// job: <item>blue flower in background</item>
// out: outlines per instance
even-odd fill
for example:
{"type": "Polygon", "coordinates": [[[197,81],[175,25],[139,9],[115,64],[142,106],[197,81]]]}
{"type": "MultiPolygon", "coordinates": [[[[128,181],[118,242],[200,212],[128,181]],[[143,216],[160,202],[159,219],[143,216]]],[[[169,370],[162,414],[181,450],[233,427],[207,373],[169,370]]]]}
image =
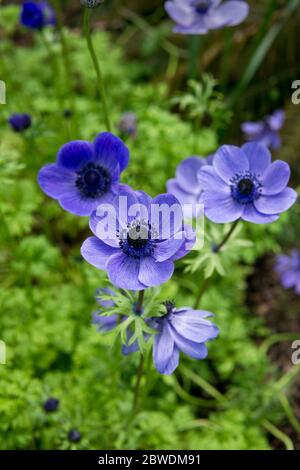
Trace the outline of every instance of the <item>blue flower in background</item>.
{"type": "Polygon", "coordinates": [[[208,156],[210,157],[204,158],[195,155],[182,161],[177,168],[175,178],[168,180],[167,185],[167,189],[168,193],[173,194],[179,201],[183,205],[187,204],[189,205],[193,205],[193,215],[196,216],[196,204],[199,204],[202,188],[198,179],[197,175],[201,167],[212,163],[213,155],[208,156]]]}
{"type": "Polygon", "coordinates": [[[200,200],[204,204],[205,214],[212,222],[221,223],[232,222],[239,219],[259,224],[272,222],[278,219],[279,214],[290,208],[295,202],[297,198],[297,193],[287,186],[290,178],[290,168],[287,163],[279,160],[272,163],[270,151],[264,146],[258,143],[247,143],[240,148],[234,146],[224,145],[216,152],[212,166],[202,167],[198,174],[199,181],[204,189],[200,200]]]}
{"type": "Polygon", "coordinates": [[[117,225],[115,234],[111,234],[110,238],[99,235],[99,225],[103,220],[93,213],[90,220],[90,226],[95,236],[87,239],[82,245],[81,252],[84,259],[97,268],[106,271],[112,284],[120,288],[137,291],[162,284],[171,278],[174,270],[174,261],[186,255],[191,249],[195,241],[195,235],[190,228],[183,225],[182,211],[179,202],[174,196],[167,194],[160,195],[153,199],[144,192],[123,188],[115,200],[115,205],[117,212],[117,225]],[[166,208],[168,213],[173,206],[180,213],[170,225],[164,218],[158,221],[158,226],[151,226],[152,214],[159,208],[166,208]],[[118,211],[119,202],[121,196],[126,198],[129,211],[118,211]],[[141,207],[141,210],[133,215],[128,215],[131,207],[141,207]]]}
{"type": "Polygon", "coordinates": [[[8,121],[12,128],[15,132],[22,132],[30,127],[31,127],[32,122],[31,117],[29,114],[22,114],[14,113],[16,114],[12,114],[9,118],[8,121]]]}
{"type": "Polygon", "coordinates": [[[166,11],[176,24],[174,32],[185,34],[193,34],[191,35],[205,34],[210,30],[222,28],[228,26],[234,26],[240,24],[248,15],[249,11],[249,7],[247,3],[241,0],[230,0],[226,1],[216,0],[170,0],[165,3],[166,11]]]}
{"type": "Polygon", "coordinates": [[[277,256],[276,271],[280,274],[281,280],[283,287],[287,289],[290,288],[294,288],[295,292],[300,296],[300,253],[297,249],[293,249],[290,255],[281,255],[277,256]]]}
{"type": "Polygon", "coordinates": [[[27,1],[23,3],[20,17],[20,21],[22,25],[28,28],[33,29],[37,29],[39,30],[49,25],[54,25],[56,22],[56,18],[54,10],[52,8],[46,1],[38,2],[27,1]]]}
{"type": "Polygon", "coordinates": [[[119,186],[120,173],[127,167],[129,160],[129,152],[127,148],[119,138],[110,133],[103,133],[98,135],[93,144],[86,141],[73,141],[66,144],[61,148],[58,154],[56,163],[47,165],[42,168],[39,173],[38,178],[39,185],[46,194],[51,197],[58,200],[61,206],[66,210],[74,214],[81,216],[85,216],[89,215],[102,203],[110,203],[118,193],[120,185],[119,186]]]}
{"type": "Polygon", "coordinates": [[[167,309],[166,315],[162,317],[154,319],[152,325],[158,332],[154,339],[153,354],[154,365],[159,372],[167,375],[172,374],[179,364],[179,355],[181,351],[192,358],[199,359],[204,359],[208,353],[205,343],[217,337],[219,330],[211,321],[207,320],[212,314],[206,311],[194,310],[188,307],[183,307],[179,309],[174,308],[176,307],[169,301],[166,305],[167,309]]]}
{"type": "Polygon", "coordinates": [[[131,112],[127,112],[122,114],[121,118],[118,124],[118,128],[124,135],[128,135],[132,137],[136,137],[137,131],[137,118],[135,113],[131,112]]]}
{"type": "Polygon", "coordinates": [[[281,139],[279,133],[280,129],[283,127],[285,119],[285,114],[283,110],[278,110],[271,115],[266,117],[264,120],[257,122],[246,122],[241,125],[241,129],[245,134],[247,140],[252,141],[256,141],[270,148],[275,150],[281,148],[281,139]]]}

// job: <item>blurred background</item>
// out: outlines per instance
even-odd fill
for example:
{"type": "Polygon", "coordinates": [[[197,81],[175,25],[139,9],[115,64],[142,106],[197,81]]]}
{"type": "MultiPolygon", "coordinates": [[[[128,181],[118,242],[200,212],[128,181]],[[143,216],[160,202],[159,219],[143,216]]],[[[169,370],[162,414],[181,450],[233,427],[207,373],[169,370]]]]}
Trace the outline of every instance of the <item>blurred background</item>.
{"type": "MultiPolygon", "coordinates": [[[[183,367],[170,377],[160,376],[150,364],[142,384],[143,394],[141,410],[129,428],[127,423],[138,359],[133,355],[124,359],[113,337],[99,334],[91,323],[91,313],[98,309],[94,299],[95,289],[107,285],[106,275],[85,263],[80,256],[80,245],[89,234],[88,220],[64,212],[56,202],[46,197],[37,186],[36,177],[41,166],[54,161],[59,147],[72,139],[91,140],[105,128],[92,66],[82,34],[82,8],[79,1],[50,1],[60,19],[58,27],[47,28],[44,35],[19,25],[20,1],[0,1],[0,79],[6,83],[6,105],[0,105],[0,339],[6,343],[6,364],[0,365],[0,449],[283,449],[300,448],[300,390],[299,367],[291,362],[292,342],[300,337],[300,299],[292,289],[284,289],[274,267],[277,255],[299,248],[299,207],[298,203],[276,223],[266,226],[244,225],[221,256],[222,268],[214,272],[210,289],[203,296],[202,307],[215,313],[221,335],[210,347],[207,360],[199,362],[182,357],[183,367]],[[13,131],[6,120],[15,112],[29,113],[32,118],[32,126],[22,134],[13,131]],[[50,411],[45,403],[54,398],[57,404],[50,411]]],[[[190,155],[207,156],[223,143],[241,145],[245,140],[240,124],[246,121],[259,121],[281,108],[287,115],[281,132],[282,146],[273,153],[274,159],[286,160],[292,167],[292,187],[299,187],[300,107],[292,103],[292,82],[300,78],[299,52],[300,2],[296,0],[250,0],[250,15],[240,26],[214,31],[195,38],[172,33],[173,24],[166,14],[163,1],[153,0],[106,1],[92,15],[93,41],[105,75],[109,107],[115,133],[124,139],[131,152],[130,166],[124,177],[125,182],[152,195],[164,192],[167,179],[172,178],[179,163],[190,155]],[[135,113],[136,127],[133,135],[119,124],[124,112],[135,113]]],[[[178,262],[175,276],[161,288],[165,298],[176,298],[177,305],[190,305],[203,281],[207,266],[194,254],[186,261],[178,262]]],[[[223,237],[222,227],[206,223],[208,237],[223,237]]]]}

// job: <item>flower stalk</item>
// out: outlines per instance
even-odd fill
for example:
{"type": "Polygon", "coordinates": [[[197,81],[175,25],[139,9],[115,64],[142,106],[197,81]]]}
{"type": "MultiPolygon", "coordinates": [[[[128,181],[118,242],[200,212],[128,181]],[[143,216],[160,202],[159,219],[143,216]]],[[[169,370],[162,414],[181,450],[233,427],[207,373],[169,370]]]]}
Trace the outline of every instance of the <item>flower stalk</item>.
{"type": "Polygon", "coordinates": [[[83,18],[83,28],[87,43],[88,48],[95,70],[97,79],[98,87],[102,102],[104,115],[104,118],[107,131],[111,132],[111,125],[108,110],[104,81],[102,72],[93,44],[91,36],[90,27],[90,16],[91,12],[89,8],[85,8],[83,18]]]}

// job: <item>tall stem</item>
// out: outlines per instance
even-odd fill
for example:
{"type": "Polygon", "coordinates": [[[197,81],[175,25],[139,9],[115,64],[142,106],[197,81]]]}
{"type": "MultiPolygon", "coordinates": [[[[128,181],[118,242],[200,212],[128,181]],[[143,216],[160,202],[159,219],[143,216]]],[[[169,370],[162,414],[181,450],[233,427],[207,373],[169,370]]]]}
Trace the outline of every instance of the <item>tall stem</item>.
{"type": "MultiPolygon", "coordinates": [[[[230,238],[233,233],[235,230],[240,220],[239,218],[238,220],[233,223],[230,229],[220,243],[214,247],[214,253],[218,253],[224,246],[230,238]]],[[[198,308],[202,297],[205,291],[209,284],[209,280],[208,278],[204,280],[204,281],[200,287],[195,300],[194,309],[198,308]]]]}
{"type": "Polygon", "coordinates": [[[189,78],[194,80],[197,79],[198,73],[198,59],[200,48],[200,37],[196,35],[193,35],[188,38],[189,40],[189,78]]]}
{"type": "Polygon", "coordinates": [[[84,12],[84,23],[83,27],[87,42],[88,47],[95,70],[97,78],[98,87],[102,102],[104,114],[104,118],[107,131],[111,131],[111,125],[109,116],[107,103],[104,82],[101,68],[96,55],[91,36],[90,29],[90,9],[85,7],[84,12]]]}
{"type": "Polygon", "coordinates": [[[214,252],[217,253],[221,250],[230,238],[233,233],[235,230],[240,220],[241,219],[237,219],[232,225],[230,229],[226,235],[225,236],[223,240],[214,248],[214,252]]]}
{"type": "MultiPolygon", "coordinates": [[[[141,354],[140,359],[139,367],[138,367],[135,386],[134,393],[132,412],[134,416],[138,410],[139,406],[140,390],[141,380],[144,369],[144,365],[145,359],[143,354],[141,354]]],[[[139,293],[136,308],[136,312],[137,314],[141,314],[143,309],[143,304],[145,291],[141,290],[139,293]]]]}

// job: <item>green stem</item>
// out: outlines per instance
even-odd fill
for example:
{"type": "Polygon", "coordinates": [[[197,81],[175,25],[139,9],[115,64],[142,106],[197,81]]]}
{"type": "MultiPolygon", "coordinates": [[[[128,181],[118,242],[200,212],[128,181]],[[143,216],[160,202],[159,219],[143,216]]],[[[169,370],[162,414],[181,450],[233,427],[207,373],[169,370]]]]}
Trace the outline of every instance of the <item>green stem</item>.
{"type": "Polygon", "coordinates": [[[134,415],[136,414],[139,408],[140,388],[142,376],[143,375],[145,359],[143,354],[141,354],[140,359],[140,361],[137,372],[135,387],[134,392],[133,402],[132,413],[134,415]]]}
{"type": "Polygon", "coordinates": [[[194,35],[189,38],[189,78],[192,79],[196,79],[198,75],[198,59],[200,48],[200,37],[195,35],[194,35]]]}
{"type": "MultiPolygon", "coordinates": [[[[230,238],[235,230],[240,220],[239,218],[238,220],[234,222],[229,230],[221,242],[214,247],[214,253],[218,254],[230,238]]],[[[209,284],[209,280],[208,278],[204,280],[204,281],[200,287],[200,288],[197,294],[194,306],[194,309],[198,309],[201,299],[209,284]]]]}
{"type": "Polygon", "coordinates": [[[237,219],[232,225],[230,229],[226,235],[225,236],[223,240],[214,248],[214,252],[217,253],[221,250],[230,238],[233,233],[235,230],[240,220],[241,219],[237,219]]]}
{"type": "Polygon", "coordinates": [[[285,444],[286,450],[294,450],[294,446],[293,443],[289,437],[270,422],[268,420],[264,420],[262,424],[263,424],[263,427],[275,437],[285,444]]]}
{"type": "Polygon", "coordinates": [[[84,12],[84,20],[83,25],[84,31],[86,38],[88,47],[91,57],[95,70],[97,78],[98,87],[102,102],[104,114],[104,118],[107,131],[111,132],[111,125],[109,116],[104,83],[102,72],[93,44],[90,31],[90,9],[85,7],[84,12]]]}
{"type": "Polygon", "coordinates": [[[145,290],[141,290],[139,293],[138,299],[136,307],[136,312],[137,314],[141,314],[142,312],[143,302],[144,300],[145,290]]]}

